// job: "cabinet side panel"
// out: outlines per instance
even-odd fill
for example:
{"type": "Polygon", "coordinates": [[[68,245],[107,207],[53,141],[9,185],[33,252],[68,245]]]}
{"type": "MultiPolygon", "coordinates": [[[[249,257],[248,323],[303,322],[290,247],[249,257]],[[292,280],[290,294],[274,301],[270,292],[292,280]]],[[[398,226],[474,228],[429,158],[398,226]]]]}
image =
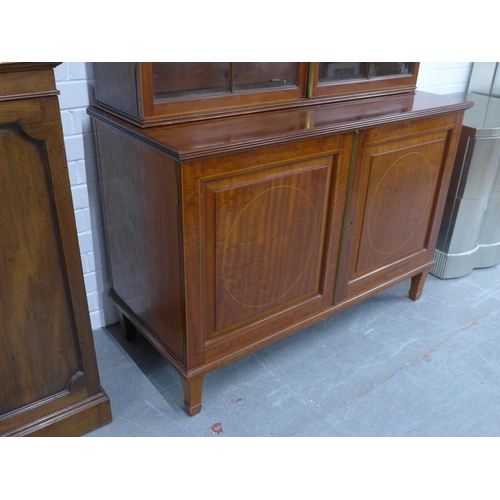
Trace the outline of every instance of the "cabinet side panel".
{"type": "Polygon", "coordinates": [[[136,83],[136,65],[132,62],[104,62],[98,63],[94,62],[93,67],[95,90],[95,97],[97,101],[124,113],[135,117],[139,115],[139,106],[138,91],[136,83]]]}
{"type": "Polygon", "coordinates": [[[45,142],[31,139],[18,124],[1,124],[0,129],[0,233],[2,240],[0,247],[0,323],[2,330],[0,337],[0,364],[2,371],[0,398],[0,414],[29,404],[64,390],[70,379],[80,368],[74,341],[74,327],[68,293],[65,284],[62,249],[58,243],[61,237],[57,222],[46,151],[45,142]]]}
{"type": "Polygon", "coordinates": [[[453,169],[440,228],[437,241],[436,246],[440,251],[448,252],[451,238],[452,230],[456,220],[458,211],[457,194],[461,185],[463,172],[468,170],[474,149],[474,142],[472,138],[475,134],[475,129],[466,126],[462,126],[453,169]]]}
{"type": "Polygon", "coordinates": [[[140,320],[149,330],[179,361],[183,358],[183,302],[181,288],[183,269],[179,248],[177,167],[175,162],[156,150],[101,122],[96,122],[101,187],[112,287],[121,300],[130,308],[135,318],[140,320]]]}

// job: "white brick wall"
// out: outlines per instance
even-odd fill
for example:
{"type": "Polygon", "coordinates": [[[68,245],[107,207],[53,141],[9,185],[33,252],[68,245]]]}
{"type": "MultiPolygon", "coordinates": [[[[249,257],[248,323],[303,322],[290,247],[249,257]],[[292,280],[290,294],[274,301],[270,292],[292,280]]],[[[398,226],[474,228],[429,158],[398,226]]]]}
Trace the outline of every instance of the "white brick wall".
{"type": "Polygon", "coordinates": [[[96,156],[93,132],[90,119],[86,112],[86,108],[93,99],[92,74],[92,63],[66,62],[57,67],[55,71],[57,86],[60,92],[59,99],[72,194],[85,283],[92,328],[96,329],[118,321],[116,309],[107,296],[109,283],[98,182],[96,156]]]}
{"type": "MultiPolygon", "coordinates": [[[[107,296],[109,284],[97,175],[96,155],[93,134],[90,120],[85,110],[93,98],[93,76],[91,63],[65,62],[55,69],[57,87],[60,91],[59,98],[72,193],[86,289],[92,328],[96,329],[118,321],[117,312],[107,296]]],[[[421,63],[417,85],[418,90],[433,92],[441,94],[459,92],[466,89],[472,64],[465,62],[452,63],[421,63]]]]}
{"type": "Polygon", "coordinates": [[[417,90],[425,91],[440,94],[448,94],[462,92],[466,91],[473,63],[471,62],[421,62],[417,84],[417,90]]]}

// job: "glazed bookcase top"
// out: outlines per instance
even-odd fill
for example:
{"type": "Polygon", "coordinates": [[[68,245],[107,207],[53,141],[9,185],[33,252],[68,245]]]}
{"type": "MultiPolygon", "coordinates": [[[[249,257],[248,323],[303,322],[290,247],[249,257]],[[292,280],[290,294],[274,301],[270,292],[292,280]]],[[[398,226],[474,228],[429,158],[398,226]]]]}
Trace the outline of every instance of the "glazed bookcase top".
{"type": "Polygon", "coordinates": [[[96,94],[96,106],[142,127],[197,120],[269,110],[313,105],[323,103],[410,92],[415,91],[419,64],[414,62],[323,62],[319,63],[289,62],[150,62],[133,63],[121,62],[117,63],[94,63],[94,71],[96,94]]]}

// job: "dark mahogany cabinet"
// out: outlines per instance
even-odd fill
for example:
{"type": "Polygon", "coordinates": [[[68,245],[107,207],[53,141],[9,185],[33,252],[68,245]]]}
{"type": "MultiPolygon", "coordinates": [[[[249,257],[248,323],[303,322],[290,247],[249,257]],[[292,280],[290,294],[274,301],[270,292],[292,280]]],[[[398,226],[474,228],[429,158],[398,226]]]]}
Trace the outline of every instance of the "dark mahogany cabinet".
{"type": "Polygon", "coordinates": [[[61,124],[61,120],[53,71],[54,63],[1,63],[0,71],[0,436],[79,436],[111,421],[110,402],[100,385],[84,285],[61,124]]]}
{"type": "MultiPolygon", "coordinates": [[[[112,284],[110,294],[121,313],[124,332],[130,337],[139,330],[180,373],[187,410],[192,416],[200,411],[204,374],[309,325],[401,281],[411,278],[410,298],[419,299],[428,271],[433,265],[434,249],[464,111],[471,103],[403,88],[416,80],[417,63],[398,63],[401,71],[415,71],[410,75],[391,75],[403,85],[390,95],[366,95],[366,86],[360,91],[365,97],[336,102],[314,98],[309,103],[219,117],[143,127],[110,103],[97,102],[88,109],[96,129],[102,197],[112,284]]],[[[103,75],[113,75],[113,63],[101,64],[97,70],[97,96],[104,96],[103,75]]],[[[319,77],[316,64],[306,66],[315,73],[308,75],[309,84],[319,77]]],[[[150,84],[140,72],[134,74],[143,89],[150,84]]]]}
{"type": "Polygon", "coordinates": [[[320,63],[290,62],[283,63],[261,62],[212,62],[194,63],[143,62],[137,63],[130,62],[108,63],[94,63],[95,92],[96,98],[94,105],[141,127],[149,127],[161,124],[200,120],[277,109],[306,106],[314,104],[355,99],[408,92],[416,88],[419,63],[324,62],[320,63]]]}

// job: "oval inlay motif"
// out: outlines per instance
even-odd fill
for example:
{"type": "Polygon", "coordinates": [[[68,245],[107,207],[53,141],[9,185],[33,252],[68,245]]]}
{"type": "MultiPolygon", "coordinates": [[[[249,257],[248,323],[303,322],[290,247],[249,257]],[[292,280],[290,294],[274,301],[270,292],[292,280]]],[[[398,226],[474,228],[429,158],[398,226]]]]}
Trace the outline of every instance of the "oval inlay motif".
{"type": "Polygon", "coordinates": [[[392,253],[403,247],[411,238],[429,210],[433,193],[433,187],[431,167],[426,157],[419,153],[413,152],[404,155],[394,162],[384,174],[375,191],[369,208],[367,220],[368,237],[371,245],[377,253],[384,254],[392,253]],[[391,212],[390,223],[380,224],[383,219],[391,212]]]}
{"type": "Polygon", "coordinates": [[[223,264],[224,281],[230,295],[240,304],[249,307],[259,307],[271,304],[290,292],[297,283],[304,272],[312,255],[316,233],[316,218],[314,208],[310,200],[304,192],[292,186],[279,186],[268,189],[251,200],[238,215],[229,233],[224,247],[223,264]]]}

